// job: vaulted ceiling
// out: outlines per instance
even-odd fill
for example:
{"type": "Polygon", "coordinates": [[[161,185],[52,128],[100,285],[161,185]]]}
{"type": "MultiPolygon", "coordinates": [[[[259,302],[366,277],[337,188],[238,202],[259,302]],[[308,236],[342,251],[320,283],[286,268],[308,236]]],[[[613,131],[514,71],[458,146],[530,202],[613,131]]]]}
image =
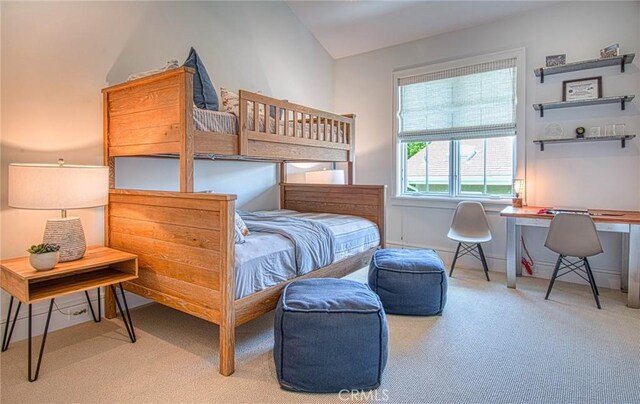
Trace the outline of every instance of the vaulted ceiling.
{"type": "Polygon", "coordinates": [[[340,58],[366,52],[431,36],[487,23],[554,3],[550,1],[408,1],[401,0],[388,1],[354,0],[350,1],[287,1],[289,7],[325,48],[333,58],[340,58]]]}

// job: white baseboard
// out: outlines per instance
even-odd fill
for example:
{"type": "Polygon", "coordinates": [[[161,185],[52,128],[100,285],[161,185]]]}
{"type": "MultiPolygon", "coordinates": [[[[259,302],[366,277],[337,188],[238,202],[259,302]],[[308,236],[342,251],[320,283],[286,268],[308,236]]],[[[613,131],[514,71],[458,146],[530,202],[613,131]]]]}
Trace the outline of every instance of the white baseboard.
{"type": "MultiPolygon", "coordinates": [[[[77,293],[66,299],[56,302],[58,308],[54,304],[49,327],[49,332],[72,326],[93,320],[84,293],[77,293]],[[65,313],[79,313],[84,310],[83,314],[72,315],[74,314],[67,315],[60,312],[58,309],[65,313]]],[[[49,300],[33,304],[32,313],[32,335],[37,336],[43,333],[49,306],[49,300]]],[[[28,306],[23,304],[20,309],[11,340],[13,342],[22,340],[28,338],[28,306]]],[[[152,301],[126,291],[127,302],[130,309],[150,303],[152,301]]],[[[3,333],[6,326],[7,319],[8,299],[7,304],[3,304],[0,309],[2,314],[2,320],[0,323],[3,333]]],[[[97,315],[97,295],[95,289],[89,292],[92,304],[97,315]]],[[[104,291],[101,289],[101,299],[100,301],[103,319],[104,317],[104,291]]],[[[17,306],[17,302],[14,298],[14,303],[12,309],[12,319],[17,306]]]]}
{"type": "MultiPolygon", "coordinates": [[[[621,270],[614,270],[592,266],[592,269],[596,283],[600,287],[619,290],[621,285],[620,281],[621,277],[621,270]]],[[[396,241],[387,241],[387,246],[393,248],[431,248],[437,251],[447,267],[449,269],[455,255],[455,251],[446,248],[404,243],[396,241]]],[[[533,275],[529,275],[523,270],[523,276],[546,279],[550,279],[556,262],[541,261],[536,259],[533,275]]],[[[487,263],[489,267],[490,271],[506,273],[506,257],[499,257],[486,255],[487,263]]],[[[482,270],[481,263],[476,259],[470,256],[465,256],[457,260],[456,267],[482,270]]],[[[582,284],[586,283],[579,276],[572,273],[559,279],[563,281],[582,284]]]]}

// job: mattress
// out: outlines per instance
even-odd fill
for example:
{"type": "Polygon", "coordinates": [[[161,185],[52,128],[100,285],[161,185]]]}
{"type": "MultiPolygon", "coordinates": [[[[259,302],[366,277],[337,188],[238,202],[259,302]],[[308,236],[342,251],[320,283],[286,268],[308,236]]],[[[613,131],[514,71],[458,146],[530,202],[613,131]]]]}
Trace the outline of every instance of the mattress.
{"type": "MultiPolygon", "coordinates": [[[[223,133],[228,134],[238,134],[238,120],[236,115],[228,112],[207,110],[193,107],[193,112],[194,128],[199,131],[223,133]]],[[[309,124],[302,125],[300,122],[296,122],[296,128],[298,135],[304,131],[304,137],[309,138],[309,124]]],[[[334,126],[332,131],[334,136],[338,135],[339,141],[343,141],[343,131],[338,129],[334,126]]],[[[270,133],[274,133],[276,124],[275,119],[269,116],[270,133]]],[[[252,113],[247,120],[247,125],[249,130],[253,130],[254,125],[252,113]]],[[[318,129],[318,125],[312,123],[311,129],[314,138],[318,129]]],[[[288,121],[289,129],[288,133],[292,136],[293,132],[294,122],[288,121]]],[[[259,131],[264,132],[264,118],[259,120],[259,131]]],[[[281,120],[279,133],[284,135],[284,120],[281,120]]],[[[325,125],[320,123],[319,128],[321,133],[325,134],[325,125]]]]}
{"type": "Polygon", "coordinates": [[[268,212],[280,215],[299,217],[320,222],[328,227],[335,236],[335,262],[368,250],[377,246],[380,244],[380,237],[378,228],[376,224],[366,219],[357,216],[328,213],[303,213],[291,210],[276,210],[268,212]]]}
{"type": "MultiPolygon", "coordinates": [[[[286,238],[277,234],[272,234],[253,232],[245,238],[245,244],[236,244],[236,300],[243,297],[278,284],[296,276],[295,246],[286,238]]],[[[335,257],[333,263],[378,246],[380,242],[380,234],[375,223],[361,217],[328,213],[302,213],[291,210],[272,210],[258,212],[263,214],[299,217],[320,222],[328,227],[335,237],[335,257]]]]}
{"type": "Polygon", "coordinates": [[[234,114],[227,112],[206,110],[194,107],[193,111],[194,129],[202,131],[232,134],[238,134],[237,125],[237,119],[234,114]]]}
{"type": "Polygon", "coordinates": [[[296,276],[295,248],[292,242],[282,236],[275,234],[253,232],[245,238],[245,243],[235,245],[236,284],[235,293],[237,299],[248,295],[285,281],[296,276]]]}
{"type": "MultiPolygon", "coordinates": [[[[236,298],[238,299],[296,277],[295,247],[291,241],[281,235],[252,232],[246,239],[245,244],[236,244],[235,248],[236,270],[236,298]]],[[[261,214],[292,216],[320,222],[328,227],[335,237],[335,262],[368,250],[379,245],[380,239],[378,228],[373,222],[356,216],[332,214],[326,213],[305,213],[289,210],[260,211],[261,214]]]]}

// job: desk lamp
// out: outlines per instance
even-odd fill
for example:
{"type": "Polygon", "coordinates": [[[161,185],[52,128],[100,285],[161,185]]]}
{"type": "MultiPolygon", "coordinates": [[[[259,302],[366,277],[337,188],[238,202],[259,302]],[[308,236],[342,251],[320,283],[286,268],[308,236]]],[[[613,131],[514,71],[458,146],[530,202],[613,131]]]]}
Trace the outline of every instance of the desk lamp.
{"type": "Polygon", "coordinates": [[[81,222],[79,217],[67,217],[67,210],[105,206],[108,202],[108,167],[102,166],[65,165],[64,160],[60,159],[57,164],[10,164],[8,175],[8,206],[16,208],[42,210],[61,210],[61,218],[55,219],[48,219],[43,238],[43,243],[54,243],[60,245],[60,262],[72,261],[82,258],[86,250],[86,241],[81,222]]]}
{"type": "Polygon", "coordinates": [[[512,207],[523,207],[523,199],[525,188],[525,179],[515,179],[513,183],[513,192],[515,197],[512,200],[512,207]]]}

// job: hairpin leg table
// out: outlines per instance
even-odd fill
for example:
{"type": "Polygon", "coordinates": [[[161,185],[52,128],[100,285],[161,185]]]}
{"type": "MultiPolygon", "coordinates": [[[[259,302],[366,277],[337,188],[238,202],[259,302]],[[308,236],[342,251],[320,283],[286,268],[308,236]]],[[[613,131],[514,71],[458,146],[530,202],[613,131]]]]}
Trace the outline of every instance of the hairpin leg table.
{"type": "Polygon", "coordinates": [[[28,256],[0,261],[0,279],[2,288],[11,295],[7,312],[7,319],[2,338],[2,352],[8,349],[20,308],[22,304],[28,305],[28,380],[33,383],[38,377],[43,353],[55,298],[78,292],[84,292],[94,321],[101,322],[100,287],[111,288],[131,342],[135,342],[136,338],[122,283],[138,278],[137,256],[105,247],[88,248],[84,257],[78,260],[57,264],[53,269],[46,271],[37,271],[30,266],[28,256]],[[32,370],[32,303],[49,300],[47,316],[38,358],[34,374],[32,370]],[[98,302],[97,317],[88,293],[91,289],[97,289],[98,302]],[[121,290],[121,300],[116,296],[116,285],[121,290]],[[13,301],[17,299],[17,306],[12,318],[13,301]]]}

